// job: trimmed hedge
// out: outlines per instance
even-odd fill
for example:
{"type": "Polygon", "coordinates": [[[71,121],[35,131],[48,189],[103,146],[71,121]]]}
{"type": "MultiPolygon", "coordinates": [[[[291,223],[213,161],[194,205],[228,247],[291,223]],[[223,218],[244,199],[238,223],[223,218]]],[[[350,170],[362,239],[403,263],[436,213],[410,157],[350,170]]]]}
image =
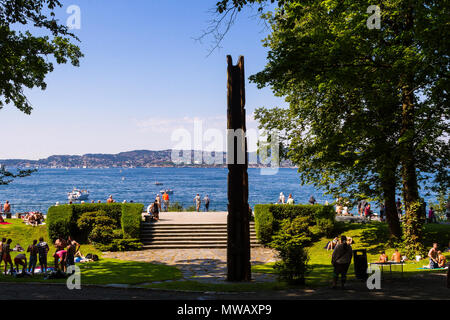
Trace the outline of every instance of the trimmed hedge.
{"type": "Polygon", "coordinates": [[[123,204],[122,207],[121,222],[123,233],[124,238],[139,238],[140,234],[140,226],[142,218],[142,213],[144,209],[144,204],[123,204]]]}
{"type": "Polygon", "coordinates": [[[317,225],[331,224],[334,225],[335,219],[335,212],[333,206],[315,205],[291,205],[269,204],[259,204],[254,206],[255,226],[257,238],[264,244],[268,244],[273,240],[273,236],[279,231],[282,221],[287,219],[291,220],[299,216],[310,217],[313,222],[317,225]]]}
{"type": "Polygon", "coordinates": [[[82,214],[87,212],[104,211],[106,215],[114,220],[117,228],[122,228],[124,237],[136,238],[139,237],[140,221],[144,206],[143,204],[135,203],[130,203],[126,204],[116,203],[109,204],[105,203],[100,203],[96,204],[78,204],[53,206],[48,209],[47,220],[47,226],[50,238],[54,240],[60,236],[66,238],[70,235],[76,239],[82,236],[77,224],[77,220],[82,214]],[[138,233],[136,237],[136,229],[138,233]]]}

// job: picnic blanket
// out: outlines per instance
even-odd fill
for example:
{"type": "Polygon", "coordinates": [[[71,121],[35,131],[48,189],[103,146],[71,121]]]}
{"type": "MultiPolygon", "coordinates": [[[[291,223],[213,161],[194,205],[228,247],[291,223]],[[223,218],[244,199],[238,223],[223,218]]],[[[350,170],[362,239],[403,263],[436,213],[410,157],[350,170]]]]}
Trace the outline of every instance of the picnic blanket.
{"type": "Polygon", "coordinates": [[[1,222],[0,225],[8,225],[12,223],[6,222],[1,222]]]}
{"type": "Polygon", "coordinates": [[[441,268],[434,268],[420,267],[422,268],[417,268],[417,270],[447,270],[448,268],[449,267],[441,268]]]}

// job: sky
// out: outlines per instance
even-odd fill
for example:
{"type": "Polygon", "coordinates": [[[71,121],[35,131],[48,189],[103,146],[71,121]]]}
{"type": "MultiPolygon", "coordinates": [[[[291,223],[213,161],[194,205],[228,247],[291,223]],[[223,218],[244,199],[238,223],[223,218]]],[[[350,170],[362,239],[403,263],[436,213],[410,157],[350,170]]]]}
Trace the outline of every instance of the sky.
{"type": "MultiPolygon", "coordinates": [[[[231,54],[235,64],[239,56],[244,54],[246,77],[262,70],[266,63],[267,48],[263,48],[262,41],[270,31],[256,16],[254,12],[244,12],[238,19],[218,49],[208,56],[213,41],[210,37],[201,42],[194,40],[201,35],[214,15],[211,11],[218,0],[135,0],[131,1],[117,0],[62,0],[64,5],[56,14],[64,23],[70,15],[66,11],[69,6],[76,5],[81,9],[81,28],[73,31],[81,40],[80,47],[85,56],[79,68],[69,65],[55,65],[55,70],[46,77],[47,89],[43,91],[39,89],[25,91],[34,109],[31,115],[24,114],[11,105],[0,110],[2,140],[0,150],[0,159],[40,159],[56,154],[116,153],[138,149],[159,150],[192,146],[219,150],[225,143],[226,115],[226,55],[231,54]],[[223,132],[223,143],[219,143],[218,132],[223,132]],[[211,136],[211,132],[216,133],[216,138],[206,139],[211,136]]],[[[255,137],[257,124],[252,115],[255,108],[281,106],[285,104],[283,99],[274,96],[269,88],[258,90],[254,84],[246,83],[246,106],[249,130],[255,137]]],[[[250,140],[249,151],[256,149],[256,138],[250,140]]]]}

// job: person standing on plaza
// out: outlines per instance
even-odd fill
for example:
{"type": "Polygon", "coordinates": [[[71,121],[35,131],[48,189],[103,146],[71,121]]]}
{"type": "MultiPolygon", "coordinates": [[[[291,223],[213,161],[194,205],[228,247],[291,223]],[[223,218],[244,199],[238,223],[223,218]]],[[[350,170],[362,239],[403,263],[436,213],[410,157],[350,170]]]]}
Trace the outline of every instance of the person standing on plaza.
{"type": "Polygon", "coordinates": [[[200,212],[201,200],[201,198],[199,194],[197,192],[197,194],[194,198],[194,203],[196,207],[196,211],[199,212],[200,212]]]}
{"type": "Polygon", "coordinates": [[[158,195],[156,196],[155,201],[156,201],[158,205],[158,209],[160,209],[157,211],[161,212],[161,199],[160,194],[156,194],[158,195]]]}
{"type": "Polygon", "coordinates": [[[169,208],[169,194],[165,191],[162,196],[164,207],[164,211],[166,211],[167,212],[169,208]]]}
{"type": "Polygon", "coordinates": [[[208,195],[206,195],[203,200],[204,200],[205,206],[205,211],[208,212],[209,210],[210,199],[208,195]]]}

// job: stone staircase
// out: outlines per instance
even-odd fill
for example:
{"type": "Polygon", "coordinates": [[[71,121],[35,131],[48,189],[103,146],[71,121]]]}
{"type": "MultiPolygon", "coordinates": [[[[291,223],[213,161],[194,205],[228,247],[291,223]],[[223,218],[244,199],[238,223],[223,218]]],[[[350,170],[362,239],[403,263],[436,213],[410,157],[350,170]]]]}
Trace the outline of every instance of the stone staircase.
{"type": "MultiPolygon", "coordinates": [[[[178,224],[172,223],[163,224],[148,222],[142,222],[141,227],[141,241],[144,245],[144,249],[185,249],[208,248],[227,248],[227,223],[208,223],[178,224]]],[[[260,246],[256,238],[254,222],[250,222],[250,239],[252,247],[260,246]]]]}

